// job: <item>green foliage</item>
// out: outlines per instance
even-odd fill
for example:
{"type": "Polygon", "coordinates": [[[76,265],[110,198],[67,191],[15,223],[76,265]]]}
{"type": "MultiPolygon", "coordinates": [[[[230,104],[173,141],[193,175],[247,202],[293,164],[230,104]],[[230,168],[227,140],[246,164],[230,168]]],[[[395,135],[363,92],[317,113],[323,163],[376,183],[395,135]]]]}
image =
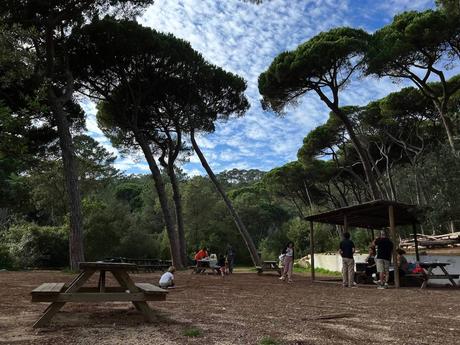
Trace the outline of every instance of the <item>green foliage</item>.
{"type": "Polygon", "coordinates": [[[319,91],[323,87],[343,87],[360,62],[353,62],[363,55],[367,48],[369,36],[364,30],[342,27],[333,29],[327,32],[322,32],[299,46],[294,51],[282,53],[274,59],[268,70],[259,76],[259,91],[263,96],[263,102],[265,106],[279,113],[285,105],[296,100],[300,96],[311,90],[319,91]],[[343,76],[336,84],[334,79],[339,78],[343,76]]]}
{"type": "Polygon", "coordinates": [[[8,246],[4,244],[0,244],[0,270],[5,269],[10,270],[14,268],[14,259],[11,254],[8,246]]]}
{"type": "Polygon", "coordinates": [[[412,76],[412,72],[408,69],[416,65],[422,68],[427,68],[441,59],[449,49],[447,43],[453,34],[453,29],[450,25],[446,25],[448,22],[446,15],[438,11],[429,10],[422,12],[405,12],[394,17],[393,22],[373,34],[369,48],[366,54],[367,73],[374,73],[378,75],[389,75],[397,77],[406,76],[412,76]]]}
{"type": "Polygon", "coordinates": [[[336,276],[341,276],[341,272],[332,271],[322,268],[315,268],[315,272],[320,274],[323,275],[329,276],[333,276],[338,277],[336,276]]]}
{"type": "Polygon", "coordinates": [[[181,333],[185,336],[190,337],[201,337],[203,334],[202,330],[196,327],[188,327],[181,333]]]}
{"type": "Polygon", "coordinates": [[[142,209],[143,203],[142,194],[141,196],[142,190],[142,186],[136,183],[130,181],[128,182],[123,182],[117,185],[115,189],[115,195],[117,199],[127,202],[130,205],[131,211],[142,209]]]}
{"type": "Polygon", "coordinates": [[[41,226],[31,223],[23,223],[14,225],[7,230],[4,235],[4,240],[9,249],[9,251],[14,260],[14,266],[18,268],[37,267],[65,267],[68,263],[68,228],[64,226],[59,227],[41,226]]]}

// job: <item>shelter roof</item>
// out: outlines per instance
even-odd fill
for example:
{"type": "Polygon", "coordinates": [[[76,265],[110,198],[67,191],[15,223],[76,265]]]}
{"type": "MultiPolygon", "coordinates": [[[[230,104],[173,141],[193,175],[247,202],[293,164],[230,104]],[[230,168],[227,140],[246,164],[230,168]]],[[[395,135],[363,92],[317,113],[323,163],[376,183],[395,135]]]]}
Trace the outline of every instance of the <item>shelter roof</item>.
{"type": "Polygon", "coordinates": [[[349,227],[358,227],[374,229],[389,227],[389,206],[393,206],[396,226],[418,223],[417,216],[419,209],[414,205],[406,204],[393,201],[383,200],[377,200],[369,202],[345,207],[305,217],[306,220],[309,221],[329,224],[344,225],[345,215],[349,227]]]}

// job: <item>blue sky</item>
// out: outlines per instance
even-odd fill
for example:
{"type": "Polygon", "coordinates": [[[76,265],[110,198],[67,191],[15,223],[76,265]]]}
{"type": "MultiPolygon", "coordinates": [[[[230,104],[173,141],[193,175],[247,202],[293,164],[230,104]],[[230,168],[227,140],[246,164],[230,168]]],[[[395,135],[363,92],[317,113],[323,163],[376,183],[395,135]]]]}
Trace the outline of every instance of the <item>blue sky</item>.
{"type": "MultiPolygon", "coordinates": [[[[257,5],[237,0],[157,0],[138,20],[142,24],[163,32],[171,32],[176,36],[186,40],[209,61],[244,78],[248,85],[246,94],[252,106],[243,118],[235,119],[218,125],[215,133],[200,137],[198,141],[212,168],[217,172],[234,168],[246,169],[255,168],[266,171],[296,159],[296,154],[308,132],[325,121],[329,112],[325,105],[313,94],[305,96],[295,108],[289,108],[282,118],[261,109],[257,85],[258,75],[265,70],[280,52],[293,49],[316,34],[338,26],[348,26],[359,27],[371,32],[389,23],[394,15],[405,10],[422,10],[434,6],[434,0],[387,0],[383,1],[365,0],[269,0],[257,5]]],[[[367,78],[353,81],[341,96],[342,105],[352,104],[359,105],[381,97],[404,86],[401,82],[396,84],[389,80],[367,78]]],[[[117,156],[116,167],[128,173],[149,173],[148,168],[141,154],[123,157],[113,148],[97,127],[95,120],[95,105],[87,102],[84,107],[88,114],[87,128],[91,135],[117,156]]],[[[181,167],[190,175],[204,174],[196,155],[181,167]]]]}

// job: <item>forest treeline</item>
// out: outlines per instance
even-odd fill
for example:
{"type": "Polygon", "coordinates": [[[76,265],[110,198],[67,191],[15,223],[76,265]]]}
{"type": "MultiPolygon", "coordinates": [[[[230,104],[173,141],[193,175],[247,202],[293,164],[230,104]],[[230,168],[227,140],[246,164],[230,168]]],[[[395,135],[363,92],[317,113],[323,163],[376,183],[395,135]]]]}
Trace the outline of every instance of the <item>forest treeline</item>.
{"type": "MultiPolygon", "coordinates": [[[[291,51],[281,53],[258,79],[264,109],[281,114],[308,92],[316,94],[330,110],[328,121],[307,133],[296,160],[267,172],[236,169],[215,174],[195,138],[213,132],[217,123],[243,116],[250,104],[245,96],[246,83],[242,78],[208,62],[185,41],[140,25],[134,19],[152,0],[108,0],[42,3],[35,0],[21,2],[6,0],[0,10],[0,263],[2,267],[65,266],[68,262],[73,270],[81,260],[96,260],[115,256],[171,258],[179,268],[187,265],[194,251],[203,244],[218,254],[230,244],[236,249],[238,262],[258,264],[261,259],[274,259],[287,239],[294,240],[299,255],[308,252],[308,228],[302,219],[307,214],[377,199],[395,200],[420,206],[421,232],[440,233],[456,230],[460,224],[460,170],[459,147],[460,121],[460,77],[451,73],[460,60],[460,7],[457,1],[438,1],[437,9],[399,13],[391,23],[371,34],[355,28],[336,28],[318,34],[291,51]],[[150,175],[126,175],[114,168],[115,157],[85,132],[85,113],[81,104],[90,100],[97,103],[97,125],[124,155],[142,155],[148,164],[150,175]],[[361,78],[390,78],[409,86],[363,106],[342,105],[343,89],[361,78]],[[180,168],[194,151],[208,176],[188,177],[180,168]]],[[[335,250],[341,229],[318,224],[318,250],[335,250]]],[[[355,242],[364,249],[372,237],[363,230],[354,236],[355,242]]]]}

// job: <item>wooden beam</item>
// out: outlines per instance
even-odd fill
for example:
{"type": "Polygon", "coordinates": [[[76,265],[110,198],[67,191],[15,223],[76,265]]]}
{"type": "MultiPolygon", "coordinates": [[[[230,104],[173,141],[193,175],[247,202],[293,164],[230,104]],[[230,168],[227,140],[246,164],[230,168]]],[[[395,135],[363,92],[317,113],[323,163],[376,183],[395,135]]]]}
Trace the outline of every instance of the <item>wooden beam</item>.
{"type": "Polygon", "coordinates": [[[314,255],[315,251],[314,246],[314,230],[313,223],[314,222],[310,221],[310,251],[311,261],[310,259],[311,267],[311,277],[314,282],[315,279],[315,270],[314,255]]]}
{"type": "Polygon", "coordinates": [[[398,240],[396,234],[395,218],[394,211],[394,207],[393,205],[389,205],[389,219],[391,238],[392,241],[394,246],[393,255],[394,272],[394,276],[395,288],[399,288],[400,287],[399,270],[397,264],[397,255],[396,250],[399,246],[398,240]]]}
{"type": "Polygon", "coordinates": [[[132,293],[121,292],[117,293],[107,292],[103,293],[81,292],[77,292],[73,293],[61,293],[57,295],[49,295],[51,296],[41,295],[33,296],[32,302],[81,302],[133,302],[158,301],[162,301],[166,300],[166,293],[148,294],[142,292],[132,293]]]}
{"type": "Polygon", "coordinates": [[[413,233],[415,249],[416,259],[417,262],[420,262],[419,250],[418,245],[417,230],[417,226],[415,222],[412,225],[413,229],[413,233]]]}

